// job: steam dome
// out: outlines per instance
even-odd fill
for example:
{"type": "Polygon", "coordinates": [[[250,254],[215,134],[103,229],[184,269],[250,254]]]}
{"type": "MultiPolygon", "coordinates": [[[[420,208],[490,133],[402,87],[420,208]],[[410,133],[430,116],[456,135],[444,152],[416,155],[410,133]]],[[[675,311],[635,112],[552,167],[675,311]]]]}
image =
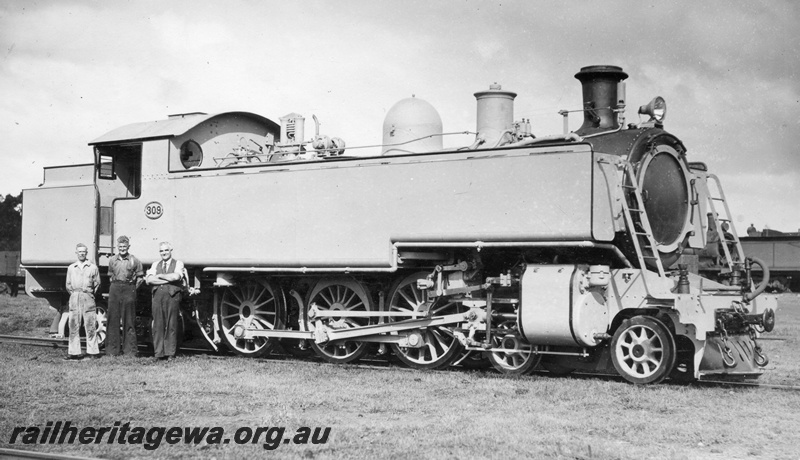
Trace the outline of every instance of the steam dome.
{"type": "Polygon", "coordinates": [[[441,118],[437,111],[430,103],[415,97],[400,100],[388,111],[383,124],[383,146],[382,155],[409,154],[442,150],[442,123],[441,118]]]}

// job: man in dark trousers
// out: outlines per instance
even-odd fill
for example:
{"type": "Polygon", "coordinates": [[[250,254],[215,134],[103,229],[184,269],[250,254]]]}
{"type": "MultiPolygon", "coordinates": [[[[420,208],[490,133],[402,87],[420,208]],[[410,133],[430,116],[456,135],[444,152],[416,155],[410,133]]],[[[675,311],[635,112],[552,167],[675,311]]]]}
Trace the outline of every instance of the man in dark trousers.
{"type": "Polygon", "coordinates": [[[136,306],[136,292],[143,281],[144,274],[141,262],[129,252],[130,243],[128,237],[120,236],[117,240],[118,253],[109,259],[108,270],[111,284],[109,294],[107,335],[106,342],[106,354],[114,356],[119,355],[121,350],[124,355],[135,356],[138,350],[135,326],[136,306]]]}
{"type": "Polygon", "coordinates": [[[161,261],[155,262],[147,272],[146,281],[152,288],[152,303],[153,325],[152,333],[155,357],[160,360],[170,360],[175,356],[177,349],[177,330],[179,318],[179,308],[182,292],[182,281],[184,269],[183,263],[172,258],[172,245],[167,242],[162,242],[159,247],[161,261]]]}

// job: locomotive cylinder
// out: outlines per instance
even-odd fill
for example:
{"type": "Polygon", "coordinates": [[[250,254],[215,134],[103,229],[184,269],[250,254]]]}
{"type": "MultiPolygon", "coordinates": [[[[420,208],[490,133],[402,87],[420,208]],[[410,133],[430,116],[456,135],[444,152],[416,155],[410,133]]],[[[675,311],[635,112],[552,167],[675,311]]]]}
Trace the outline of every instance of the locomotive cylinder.
{"type": "Polygon", "coordinates": [[[611,315],[603,293],[610,280],[609,266],[547,265],[529,265],[521,278],[522,294],[522,305],[518,313],[518,320],[522,334],[530,343],[538,345],[571,346],[596,346],[607,331],[611,320],[611,315]]]}
{"type": "Polygon", "coordinates": [[[489,90],[473,93],[477,100],[477,131],[479,136],[483,136],[485,141],[482,145],[483,148],[488,148],[495,147],[501,139],[506,131],[511,129],[513,124],[513,103],[517,94],[509,91],[503,91],[501,85],[496,83],[491,85],[489,90]]]}
{"type": "Polygon", "coordinates": [[[620,127],[615,109],[620,106],[620,98],[623,99],[622,106],[624,107],[624,91],[619,90],[620,83],[628,77],[621,67],[609,65],[584,66],[575,76],[582,84],[584,111],[584,121],[582,126],[575,132],[581,136],[599,130],[612,130],[620,127]]]}

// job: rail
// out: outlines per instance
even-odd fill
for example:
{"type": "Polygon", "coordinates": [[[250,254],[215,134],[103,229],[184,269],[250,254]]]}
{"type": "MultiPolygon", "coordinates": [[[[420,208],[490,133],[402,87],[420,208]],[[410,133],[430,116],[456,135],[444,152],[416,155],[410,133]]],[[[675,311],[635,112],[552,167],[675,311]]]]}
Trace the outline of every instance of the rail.
{"type": "MultiPolygon", "coordinates": [[[[259,358],[247,358],[256,362],[266,362],[299,365],[339,367],[378,370],[384,370],[418,372],[414,369],[395,365],[385,358],[369,359],[361,359],[359,363],[341,364],[335,364],[324,362],[318,359],[298,359],[287,353],[274,352],[267,357],[259,358]]],[[[800,392],[800,385],[793,385],[762,383],[755,381],[731,381],[707,379],[701,379],[687,385],[698,387],[737,387],[794,391],[800,392]]],[[[575,379],[580,380],[600,378],[609,381],[624,382],[620,375],[595,372],[584,372],[576,371],[567,376],[558,376],[559,379],[575,379]]],[[[63,339],[29,338],[20,336],[0,335],[0,343],[18,343],[24,345],[37,345],[33,342],[67,342],[63,339]],[[23,343],[24,339],[32,339],[32,343],[23,343]]],[[[218,353],[210,349],[195,349],[180,347],[180,353],[191,353],[192,355],[225,358],[218,353]]],[[[426,370],[425,373],[481,372],[494,372],[491,370],[483,371],[465,367],[452,367],[438,370],[426,370]]],[[[532,376],[507,376],[499,374],[504,377],[515,380],[519,379],[548,377],[551,373],[545,370],[535,370],[532,376]]],[[[686,386],[686,383],[671,383],[676,386],[686,386]]],[[[786,338],[776,337],[771,340],[786,340],[786,338]]],[[[664,384],[670,385],[670,380],[666,380],[664,384]]],[[[75,458],[73,457],[52,457],[56,458],[75,458]]]]}

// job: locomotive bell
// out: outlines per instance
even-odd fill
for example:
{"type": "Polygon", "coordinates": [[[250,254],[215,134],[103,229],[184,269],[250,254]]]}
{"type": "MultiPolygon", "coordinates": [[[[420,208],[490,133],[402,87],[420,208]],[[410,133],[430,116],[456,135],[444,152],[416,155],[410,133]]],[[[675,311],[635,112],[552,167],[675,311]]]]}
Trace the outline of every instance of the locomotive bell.
{"type": "Polygon", "coordinates": [[[381,155],[409,154],[442,150],[443,146],[442,137],[442,123],[441,118],[437,111],[430,103],[412,96],[398,102],[388,111],[383,124],[383,149],[381,155]]]}
{"type": "Polygon", "coordinates": [[[620,91],[619,87],[628,76],[621,67],[609,65],[597,65],[584,67],[574,76],[582,83],[584,111],[584,124],[575,132],[581,136],[595,131],[619,129],[619,125],[615,109],[624,104],[620,97],[624,98],[624,91],[620,91]]]}
{"type": "Polygon", "coordinates": [[[484,142],[481,147],[486,148],[495,147],[506,131],[512,128],[513,122],[513,104],[516,93],[508,91],[502,91],[501,85],[495,83],[490,86],[489,90],[473,93],[477,100],[477,128],[478,136],[483,136],[484,142]]]}

